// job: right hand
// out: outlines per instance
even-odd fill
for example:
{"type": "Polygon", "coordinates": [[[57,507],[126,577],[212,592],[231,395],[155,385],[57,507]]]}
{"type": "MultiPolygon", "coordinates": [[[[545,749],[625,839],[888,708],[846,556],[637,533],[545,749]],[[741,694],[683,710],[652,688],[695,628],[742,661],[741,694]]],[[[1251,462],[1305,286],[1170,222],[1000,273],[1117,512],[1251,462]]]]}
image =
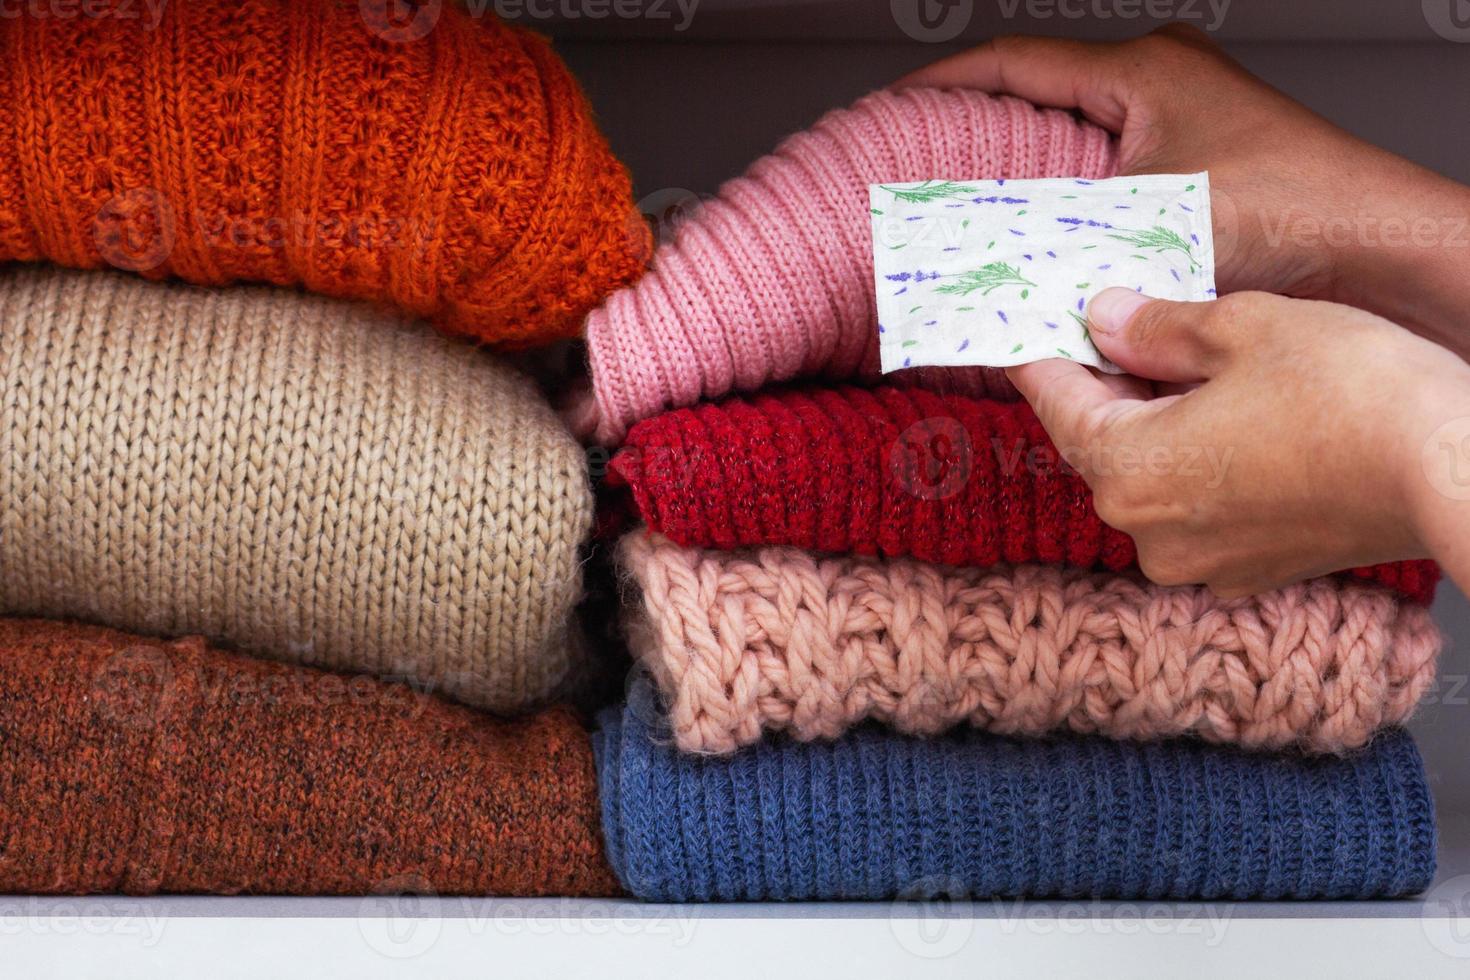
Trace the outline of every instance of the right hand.
{"type": "Polygon", "coordinates": [[[1173,26],[1123,43],[1093,43],[1029,37],[1002,37],[929,66],[900,80],[895,87],[971,88],[1020,97],[1041,105],[1075,110],[1118,136],[1122,174],[1209,172],[1216,237],[1217,283],[1220,293],[1253,290],[1350,304],[1376,312],[1466,355],[1470,350],[1470,227],[1470,190],[1349,134],[1248,73],[1195,28],[1173,26]]]}

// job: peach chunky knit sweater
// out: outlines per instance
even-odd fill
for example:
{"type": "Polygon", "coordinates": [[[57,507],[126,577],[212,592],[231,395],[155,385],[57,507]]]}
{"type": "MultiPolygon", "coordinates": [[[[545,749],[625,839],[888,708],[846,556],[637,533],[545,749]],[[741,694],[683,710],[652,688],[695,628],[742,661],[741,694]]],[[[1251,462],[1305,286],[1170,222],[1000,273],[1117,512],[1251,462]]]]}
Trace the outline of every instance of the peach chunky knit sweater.
{"type": "Polygon", "coordinates": [[[1360,747],[1380,728],[1406,719],[1432,681],[1441,640],[1427,609],[1366,586],[1324,578],[1245,599],[1222,601],[1202,587],[1164,588],[1125,576],[1040,565],[955,569],[905,559],[821,558],[795,548],[771,547],[743,553],[681,548],[658,535],[636,530],[620,541],[620,564],[641,592],[629,628],[634,652],[667,696],[673,736],[685,751],[724,753],[759,740],[764,729],[782,729],[803,740],[835,737],[866,717],[911,734],[932,734],[963,723],[1005,734],[1035,735],[1061,728],[1135,740],[1187,735],[1264,750],[1296,745],[1318,753],[1360,747]]]}
{"type": "Polygon", "coordinates": [[[473,18],[453,3],[426,5],[434,20],[399,26],[372,15],[385,5],[344,0],[177,0],[153,5],[89,0],[85,16],[53,17],[21,4],[0,20],[0,261],[45,259],[78,268],[117,267],[206,285],[245,281],[298,285],[331,296],[381,301],[477,340],[515,347],[575,334],[587,309],[641,272],[648,253],[647,230],[633,208],[628,175],[610,153],[574,80],[543,39],[489,17],[473,18]]]}

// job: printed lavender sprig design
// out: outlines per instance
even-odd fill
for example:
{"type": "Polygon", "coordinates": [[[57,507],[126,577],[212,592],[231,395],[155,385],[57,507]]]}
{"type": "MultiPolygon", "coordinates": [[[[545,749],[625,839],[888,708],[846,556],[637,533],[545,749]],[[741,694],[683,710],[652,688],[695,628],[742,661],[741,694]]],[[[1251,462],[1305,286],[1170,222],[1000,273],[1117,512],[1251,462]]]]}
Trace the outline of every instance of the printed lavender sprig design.
{"type": "Polygon", "coordinates": [[[1002,262],[993,262],[979,268],[959,275],[956,282],[946,283],[936,288],[935,292],[953,295],[966,296],[978,290],[986,297],[995,290],[1007,286],[1024,286],[1020,295],[1023,300],[1028,297],[1030,288],[1035,288],[1036,284],[1022,276],[1018,267],[1002,262]]]}
{"type": "Polygon", "coordinates": [[[1188,242],[1176,232],[1170,229],[1157,225],[1147,230],[1141,231],[1130,231],[1119,229],[1124,234],[1110,233],[1107,237],[1127,243],[1141,249],[1153,249],[1157,255],[1170,250],[1182,252],[1188,260],[1191,273],[1197,269],[1196,260],[1188,242]]]}
{"type": "Polygon", "coordinates": [[[935,201],[962,197],[978,194],[978,189],[969,185],[952,181],[931,180],[917,186],[909,187],[893,187],[881,184],[882,189],[892,194],[896,201],[908,203],[930,203],[935,201]]]}
{"type": "Polygon", "coordinates": [[[1190,175],[1150,175],[1094,181],[1078,178],[1027,180],[943,179],[869,186],[869,207],[874,217],[874,266],[881,360],[885,371],[924,365],[1010,365],[1046,357],[1064,357],[1109,371],[1117,370],[1094,347],[1085,311],[1087,300],[1103,288],[1117,286],[1167,298],[1200,299],[1213,295],[1213,263],[1207,182],[1190,175]],[[897,222],[911,222],[901,255],[878,234],[897,222]]]}

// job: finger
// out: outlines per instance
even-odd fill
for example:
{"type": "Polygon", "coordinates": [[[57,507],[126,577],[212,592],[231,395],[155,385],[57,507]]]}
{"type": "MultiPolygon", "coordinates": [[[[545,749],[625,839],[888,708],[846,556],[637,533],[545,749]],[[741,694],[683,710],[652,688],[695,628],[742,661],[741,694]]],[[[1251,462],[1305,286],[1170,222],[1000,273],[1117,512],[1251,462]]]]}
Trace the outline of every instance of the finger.
{"type": "Polygon", "coordinates": [[[1119,398],[1134,400],[1148,400],[1156,395],[1154,382],[1129,374],[1100,373],[1096,375],[1099,381],[1106,386],[1119,398]]]}
{"type": "Polygon", "coordinates": [[[1126,372],[1161,382],[1190,384],[1204,381],[1218,373],[1227,358],[1230,345],[1222,340],[1216,303],[1204,302],[1178,302],[1155,299],[1119,286],[1106,289],[1094,296],[1087,307],[1089,335],[1100,351],[1126,372]]]}
{"type": "Polygon", "coordinates": [[[1091,120],[1116,134],[1121,132],[1126,115],[1125,79],[1116,55],[1119,44],[1027,37],[1000,37],[911,73],[894,84],[897,89],[919,87],[970,88],[991,93],[1013,95],[1043,106],[1080,110],[1091,120]]]}
{"type": "Polygon", "coordinates": [[[1122,398],[1083,365],[1063,359],[1048,359],[1007,368],[1007,376],[1030,405],[1055,444],[1061,446],[1082,445],[1099,418],[1106,416],[1122,405],[1135,404],[1134,400],[1122,398]]]}

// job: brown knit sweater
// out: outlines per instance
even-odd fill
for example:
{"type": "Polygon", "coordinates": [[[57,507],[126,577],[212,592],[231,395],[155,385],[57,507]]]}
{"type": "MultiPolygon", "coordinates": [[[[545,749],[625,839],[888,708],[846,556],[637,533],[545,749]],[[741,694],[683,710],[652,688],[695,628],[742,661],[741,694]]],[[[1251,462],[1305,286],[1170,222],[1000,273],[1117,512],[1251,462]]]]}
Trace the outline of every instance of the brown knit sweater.
{"type": "Polygon", "coordinates": [[[254,659],[210,649],[199,639],[161,642],[100,628],[33,620],[0,620],[0,893],[195,892],[209,893],[364,894],[386,890],[447,894],[606,895],[619,891],[603,853],[590,742],[571,712],[558,708],[510,724],[397,684],[254,659]]]}

